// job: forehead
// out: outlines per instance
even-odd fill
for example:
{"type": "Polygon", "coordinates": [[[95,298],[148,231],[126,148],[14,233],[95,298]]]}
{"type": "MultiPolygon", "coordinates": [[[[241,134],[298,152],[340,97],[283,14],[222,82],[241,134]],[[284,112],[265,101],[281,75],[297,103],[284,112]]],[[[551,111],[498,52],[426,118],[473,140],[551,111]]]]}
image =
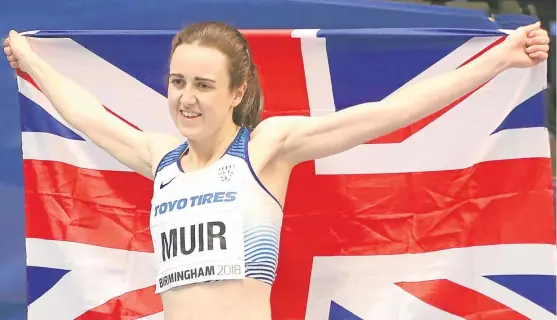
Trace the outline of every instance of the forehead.
{"type": "Polygon", "coordinates": [[[197,76],[218,78],[227,75],[226,71],[227,59],[225,55],[216,49],[208,47],[199,46],[194,44],[182,44],[177,47],[172,56],[170,64],[170,72],[182,74],[186,77],[193,77],[197,76]]]}

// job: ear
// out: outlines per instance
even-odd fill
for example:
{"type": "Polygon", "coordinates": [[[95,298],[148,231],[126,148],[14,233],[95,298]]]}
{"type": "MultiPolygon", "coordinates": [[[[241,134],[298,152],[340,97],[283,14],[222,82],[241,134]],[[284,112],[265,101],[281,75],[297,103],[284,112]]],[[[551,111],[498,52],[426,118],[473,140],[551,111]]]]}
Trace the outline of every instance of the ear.
{"type": "Polygon", "coordinates": [[[239,88],[235,90],[234,94],[234,98],[232,104],[233,108],[234,107],[238,106],[241,102],[247,88],[247,84],[245,81],[239,88]]]}

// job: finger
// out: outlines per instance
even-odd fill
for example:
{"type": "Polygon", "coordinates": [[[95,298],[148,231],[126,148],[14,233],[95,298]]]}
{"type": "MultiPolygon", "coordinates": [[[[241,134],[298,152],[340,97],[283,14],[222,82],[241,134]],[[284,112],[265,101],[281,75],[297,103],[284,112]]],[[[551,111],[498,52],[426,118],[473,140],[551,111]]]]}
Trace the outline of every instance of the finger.
{"type": "Polygon", "coordinates": [[[8,56],[12,55],[12,52],[10,47],[4,47],[4,53],[8,56]]]}
{"type": "Polygon", "coordinates": [[[10,62],[17,62],[17,58],[16,60],[15,56],[11,55],[7,57],[7,60],[10,62]]]}
{"type": "Polygon", "coordinates": [[[530,46],[525,49],[525,52],[529,54],[531,53],[538,52],[545,52],[549,51],[549,46],[546,44],[542,45],[536,45],[530,46]]]}
{"type": "Polygon", "coordinates": [[[547,30],[543,29],[544,28],[540,28],[530,32],[529,35],[534,36],[548,36],[548,34],[547,30]]]}
{"type": "Polygon", "coordinates": [[[525,32],[526,30],[526,34],[528,34],[532,31],[539,29],[541,24],[540,25],[540,21],[535,22],[537,23],[532,24],[522,27],[525,32]]]}
{"type": "Polygon", "coordinates": [[[16,62],[10,62],[10,66],[15,69],[18,69],[19,67],[18,63],[16,62]]]}
{"type": "Polygon", "coordinates": [[[533,31],[532,31],[528,34],[528,38],[543,37],[548,37],[548,34],[546,30],[542,29],[538,29],[533,31]]]}
{"type": "Polygon", "coordinates": [[[539,62],[545,61],[548,57],[548,53],[546,52],[535,52],[530,54],[529,53],[529,57],[538,61],[539,62]]]}
{"type": "Polygon", "coordinates": [[[546,36],[539,36],[534,38],[533,39],[533,44],[536,45],[544,44],[549,44],[550,42],[550,38],[546,36]]]}
{"type": "Polygon", "coordinates": [[[545,37],[539,36],[538,37],[532,38],[527,40],[526,43],[527,46],[540,45],[542,45],[549,44],[550,40],[549,37],[545,37]]]}

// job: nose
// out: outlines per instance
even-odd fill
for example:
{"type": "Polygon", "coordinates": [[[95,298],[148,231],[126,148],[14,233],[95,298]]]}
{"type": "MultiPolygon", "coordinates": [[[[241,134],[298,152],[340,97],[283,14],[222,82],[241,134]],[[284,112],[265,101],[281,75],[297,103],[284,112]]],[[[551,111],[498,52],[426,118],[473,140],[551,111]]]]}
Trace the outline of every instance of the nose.
{"type": "Polygon", "coordinates": [[[182,94],[180,98],[180,102],[181,104],[186,106],[188,105],[195,104],[196,100],[196,98],[195,94],[193,90],[187,87],[182,90],[182,94]]]}

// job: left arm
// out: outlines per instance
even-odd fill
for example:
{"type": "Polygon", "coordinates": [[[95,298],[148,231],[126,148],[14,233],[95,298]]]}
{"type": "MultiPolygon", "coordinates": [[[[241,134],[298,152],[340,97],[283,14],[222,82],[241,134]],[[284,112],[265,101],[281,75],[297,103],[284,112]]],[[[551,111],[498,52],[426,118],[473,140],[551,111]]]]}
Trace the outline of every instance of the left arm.
{"type": "MultiPolygon", "coordinates": [[[[411,124],[441,109],[511,67],[520,66],[510,58],[509,48],[501,44],[469,63],[455,70],[406,87],[378,102],[363,103],[323,117],[279,117],[267,119],[264,126],[272,130],[279,143],[279,157],[292,165],[305,161],[324,157],[344,151],[370,140],[411,124]]],[[[529,51],[522,48],[520,53],[537,64],[545,59],[547,50],[529,51]]]]}

